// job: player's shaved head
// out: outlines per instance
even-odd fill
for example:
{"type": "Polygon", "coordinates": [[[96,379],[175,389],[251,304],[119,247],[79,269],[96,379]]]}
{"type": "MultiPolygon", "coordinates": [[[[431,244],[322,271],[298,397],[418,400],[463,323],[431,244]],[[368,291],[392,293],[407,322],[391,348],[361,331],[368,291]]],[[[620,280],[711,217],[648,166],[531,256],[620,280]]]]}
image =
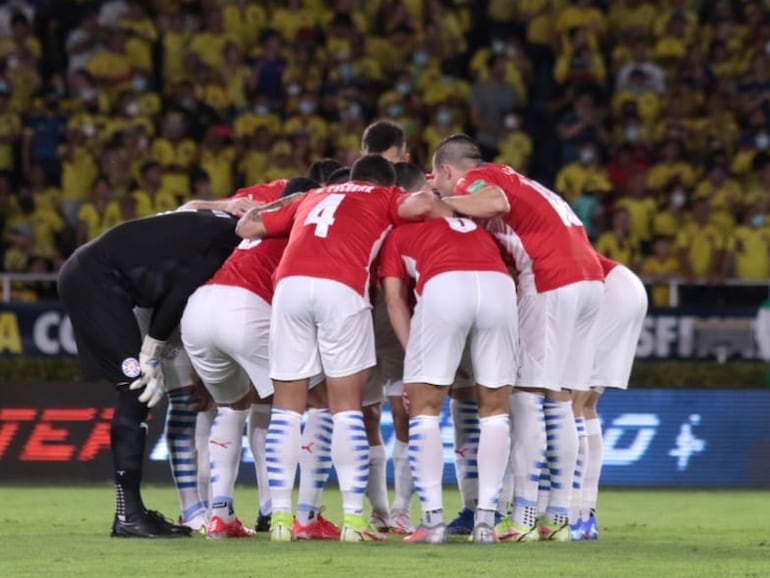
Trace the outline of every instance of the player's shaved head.
{"type": "Polygon", "coordinates": [[[399,162],[394,165],[396,173],[396,184],[400,187],[408,192],[415,192],[420,190],[426,182],[424,171],[415,164],[406,162],[399,162]]]}
{"type": "Polygon", "coordinates": [[[353,164],[351,172],[351,181],[363,181],[382,186],[393,186],[396,182],[396,173],[393,164],[380,155],[374,154],[370,154],[362,157],[353,164]]]}
{"type": "Polygon", "coordinates": [[[307,173],[307,177],[323,185],[327,184],[331,175],[338,169],[342,167],[342,164],[337,160],[329,158],[324,158],[313,162],[309,167],[307,173]]]}
{"type": "Polygon", "coordinates": [[[468,136],[464,134],[455,134],[448,137],[439,145],[434,154],[433,162],[435,167],[446,164],[461,168],[469,168],[477,165],[482,162],[482,154],[476,142],[468,136]]]}
{"type": "Polygon", "coordinates": [[[295,193],[308,191],[312,189],[317,188],[320,186],[318,182],[310,178],[304,177],[295,177],[288,180],[284,188],[281,193],[281,197],[285,197],[295,193]]]}

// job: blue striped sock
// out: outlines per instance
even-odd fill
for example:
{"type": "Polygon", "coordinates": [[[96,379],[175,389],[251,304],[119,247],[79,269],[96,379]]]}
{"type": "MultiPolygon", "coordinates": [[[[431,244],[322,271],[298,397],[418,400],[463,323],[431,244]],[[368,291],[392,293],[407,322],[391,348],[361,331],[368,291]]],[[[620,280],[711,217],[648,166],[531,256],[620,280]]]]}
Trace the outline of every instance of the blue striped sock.
{"type": "Polygon", "coordinates": [[[195,404],[192,399],[192,392],[188,390],[177,390],[168,392],[168,404],[165,435],[172,476],[176,487],[179,500],[181,517],[183,521],[188,521],[198,514],[205,512],[206,506],[201,499],[198,493],[197,472],[197,453],[195,449],[195,428],[197,413],[195,404]]]}
{"type": "Polygon", "coordinates": [[[443,522],[442,486],[443,462],[443,451],[438,416],[421,415],[410,418],[409,427],[409,440],[408,451],[415,488],[420,500],[423,514],[423,523],[430,526],[443,522]]]}
{"type": "Polygon", "coordinates": [[[574,416],[570,401],[556,401],[547,399],[544,403],[544,410],[546,423],[547,449],[546,453],[550,478],[550,488],[549,501],[546,510],[546,517],[551,523],[562,524],[567,523],[569,513],[570,497],[578,450],[578,442],[574,416]]]}
{"type": "Polygon", "coordinates": [[[572,487],[572,492],[570,500],[570,523],[575,524],[580,517],[580,513],[582,505],[583,474],[586,462],[587,452],[587,441],[585,423],[585,418],[581,416],[575,418],[576,427],[578,439],[578,452],[572,487]]]}
{"type": "Polygon", "coordinates": [[[331,413],[326,409],[309,409],[308,415],[302,435],[299,458],[300,476],[297,511],[297,519],[300,524],[306,525],[315,517],[320,508],[323,489],[328,479],[332,467],[331,447],[334,424],[331,413]]]}
{"type": "Polygon", "coordinates": [[[364,510],[364,495],[367,485],[369,469],[369,446],[364,425],[362,411],[345,411],[334,414],[333,419],[334,425],[332,434],[331,453],[334,466],[336,470],[343,501],[343,510],[345,514],[362,514],[364,510]]]}
{"type": "Polygon", "coordinates": [[[454,424],[454,435],[455,439],[454,462],[456,477],[463,502],[463,507],[470,510],[475,510],[478,499],[478,465],[477,458],[480,433],[480,425],[478,411],[478,404],[474,401],[452,399],[449,404],[454,424]]]}
{"type": "Polygon", "coordinates": [[[295,412],[273,406],[272,412],[265,445],[265,451],[269,484],[271,495],[273,513],[290,513],[292,509],[292,493],[297,466],[301,432],[301,415],[295,412]]]}

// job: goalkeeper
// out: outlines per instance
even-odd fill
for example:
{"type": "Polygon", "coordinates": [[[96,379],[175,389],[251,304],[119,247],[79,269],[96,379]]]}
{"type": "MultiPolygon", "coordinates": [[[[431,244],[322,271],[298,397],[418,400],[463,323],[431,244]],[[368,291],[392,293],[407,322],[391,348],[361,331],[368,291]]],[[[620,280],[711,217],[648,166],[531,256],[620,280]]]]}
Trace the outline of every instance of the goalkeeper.
{"type": "Polygon", "coordinates": [[[105,379],[115,385],[117,394],[110,432],[116,491],[116,509],[111,534],[118,537],[177,537],[190,535],[190,529],[167,521],[160,513],[145,509],[140,493],[148,408],[154,406],[164,395],[164,377],[160,361],[166,341],[178,325],[189,296],[217,270],[240,240],[234,233],[236,219],[228,213],[216,211],[185,211],[157,215],[120,224],[77,250],[62,267],[58,283],[59,295],[71,320],[84,379],[105,379]],[[133,310],[135,306],[153,309],[148,333],[143,342],[133,310]]]}

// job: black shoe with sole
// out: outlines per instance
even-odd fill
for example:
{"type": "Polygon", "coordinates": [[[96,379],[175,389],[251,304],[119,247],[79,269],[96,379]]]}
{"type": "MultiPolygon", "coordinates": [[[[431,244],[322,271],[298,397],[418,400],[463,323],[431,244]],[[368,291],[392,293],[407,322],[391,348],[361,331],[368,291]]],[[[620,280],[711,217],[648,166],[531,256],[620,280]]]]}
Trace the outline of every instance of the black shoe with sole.
{"type": "Polygon", "coordinates": [[[123,521],[116,515],[114,519],[111,531],[111,537],[119,537],[128,538],[132,537],[143,538],[174,538],[187,537],[191,536],[191,532],[189,528],[174,525],[166,521],[163,516],[156,512],[143,512],[145,513],[127,516],[123,521]]]}
{"type": "Polygon", "coordinates": [[[184,525],[175,524],[172,520],[166,518],[163,514],[158,511],[152,510],[145,510],[146,515],[153,519],[158,525],[167,529],[172,532],[185,536],[192,536],[192,528],[184,525]]]}
{"type": "Polygon", "coordinates": [[[271,515],[264,515],[260,513],[258,516],[255,526],[255,532],[269,532],[270,530],[271,519],[271,515]]]}

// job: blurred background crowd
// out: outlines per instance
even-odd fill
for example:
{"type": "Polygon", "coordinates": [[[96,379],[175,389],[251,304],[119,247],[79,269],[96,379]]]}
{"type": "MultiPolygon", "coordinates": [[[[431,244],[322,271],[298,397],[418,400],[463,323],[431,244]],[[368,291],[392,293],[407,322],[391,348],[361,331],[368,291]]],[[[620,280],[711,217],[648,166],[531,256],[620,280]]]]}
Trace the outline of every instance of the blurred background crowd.
{"type": "MultiPolygon", "coordinates": [[[[9,272],[52,272],[76,246],[121,221],[174,208],[188,198],[226,197],[239,186],[302,174],[313,159],[333,157],[348,165],[358,154],[362,128],[375,118],[390,118],[405,127],[411,159],[429,170],[431,150],[447,135],[464,130],[479,140],[487,160],[505,163],[553,188],[571,203],[600,252],[627,265],[654,283],[653,303],[668,304],[668,279],[719,284],[729,277],[749,280],[770,278],[770,5],[763,0],[368,0],[191,0],[5,0],[0,2],[0,215],[2,270],[9,272]]],[[[52,287],[15,283],[13,298],[27,301],[51,296],[52,287]]]]}

